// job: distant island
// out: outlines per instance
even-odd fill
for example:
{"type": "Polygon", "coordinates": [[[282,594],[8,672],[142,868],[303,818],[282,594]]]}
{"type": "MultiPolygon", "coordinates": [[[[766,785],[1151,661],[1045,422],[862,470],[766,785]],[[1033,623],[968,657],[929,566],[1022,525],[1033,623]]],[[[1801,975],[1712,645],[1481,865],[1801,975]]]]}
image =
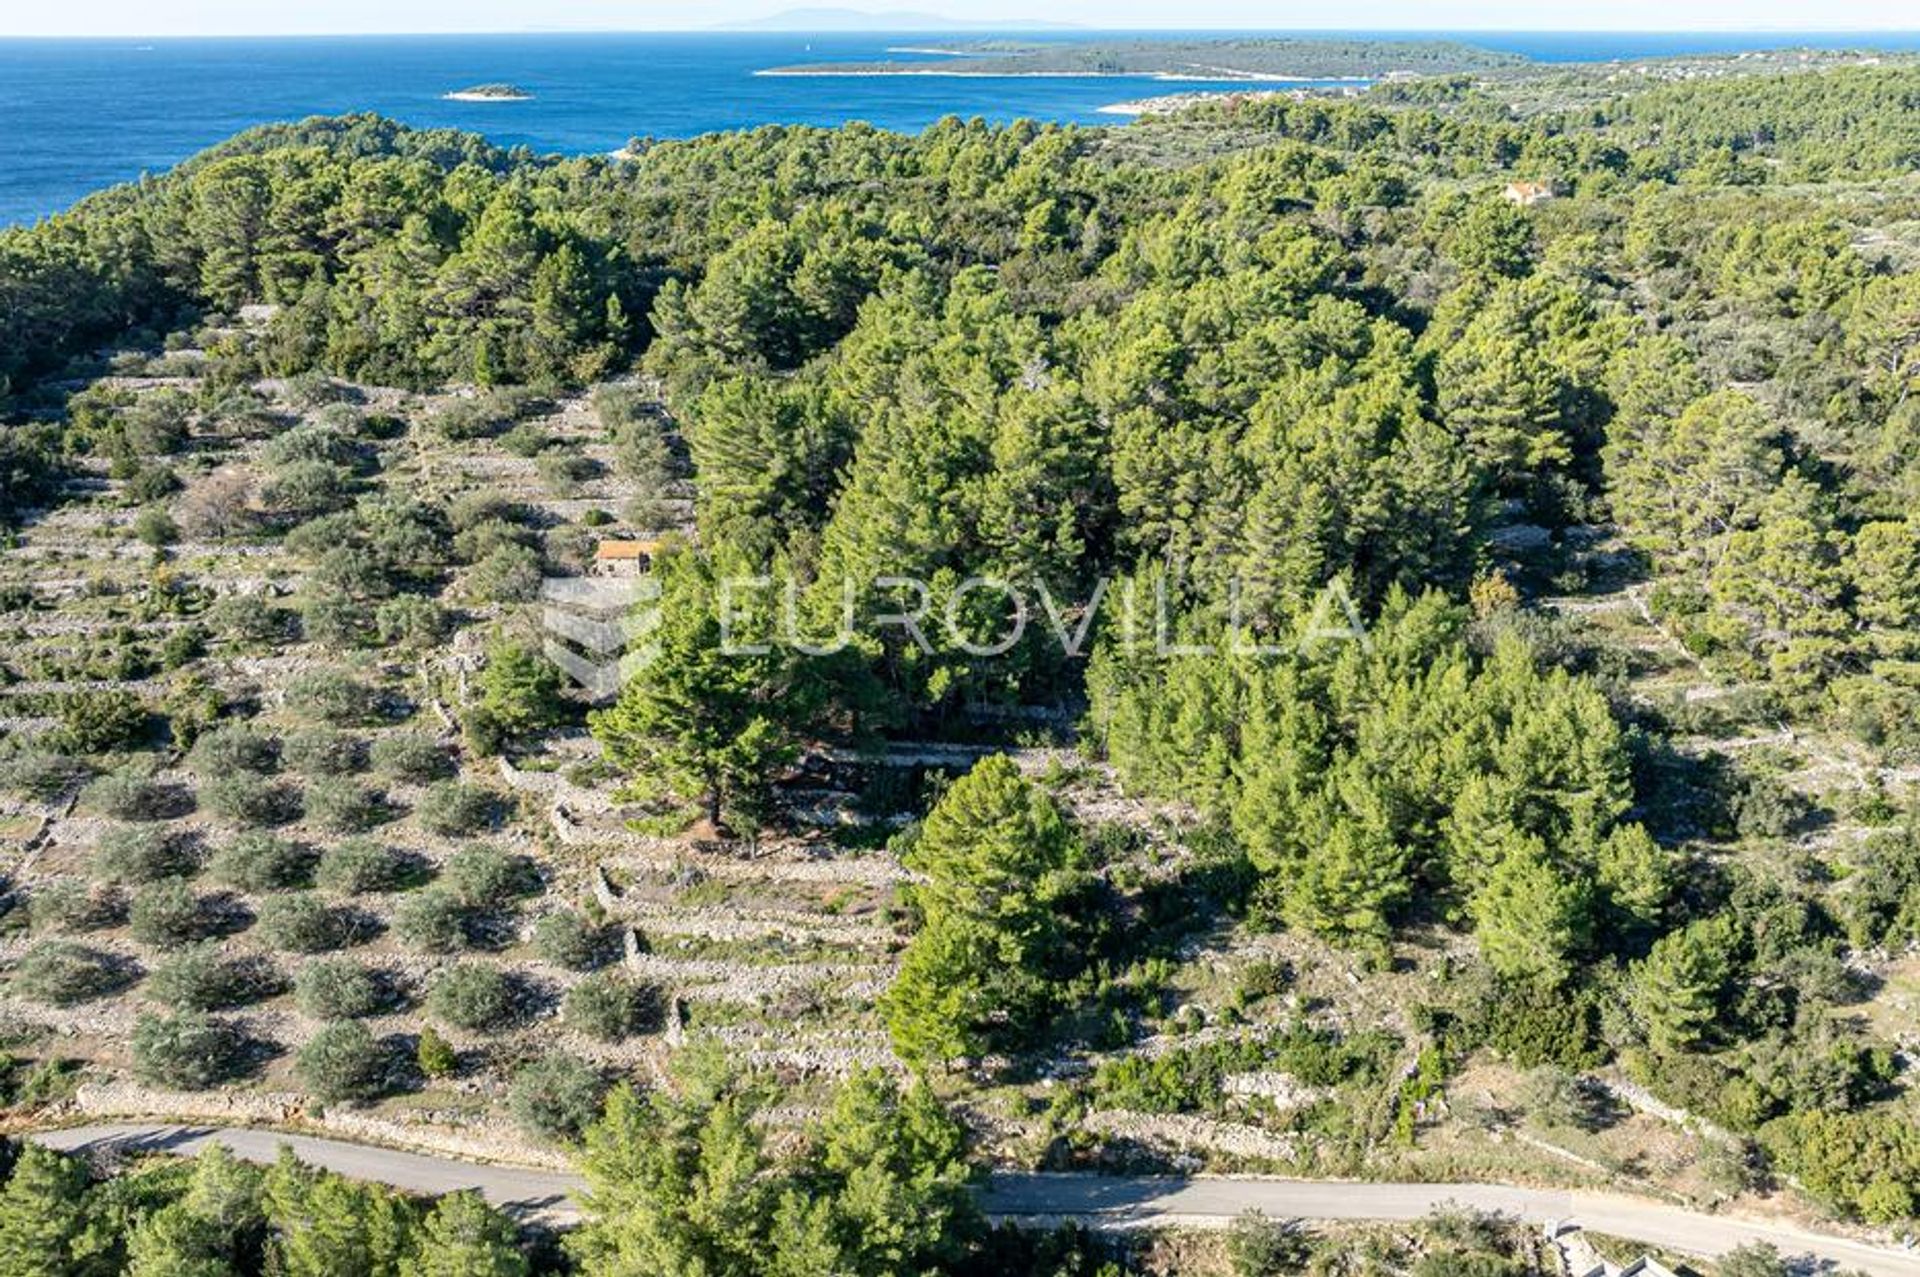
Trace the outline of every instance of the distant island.
{"type": "Polygon", "coordinates": [[[1528,65],[1527,58],[1445,39],[1420,41],[1243,37],[1214,39],[1142,39],[1071,42],[975,41],[915,52],[942,55],[951,61],[898,61],[800,64],[765,69],[760,75],[1112,76],[1202,80],[1369,79],[1507,69],[1528,65]]]}
{"type": "Polygon", "coordinates": [[[945,15],[911,11],[869,11],[839,7],[796,8],[758,18],[716,24],[712,30],[814,33],[860,32],[900,32],[1072,30],[1075,24],[1016,18],[988,19],[962,19],[945,15]]]}
{"type": "Polygon", "coordinates": [[[445,100],[471,102],[507,102],[532,100],[534,94],[523,88],[509,83],[486,83],[444,94],[445,100]]]}

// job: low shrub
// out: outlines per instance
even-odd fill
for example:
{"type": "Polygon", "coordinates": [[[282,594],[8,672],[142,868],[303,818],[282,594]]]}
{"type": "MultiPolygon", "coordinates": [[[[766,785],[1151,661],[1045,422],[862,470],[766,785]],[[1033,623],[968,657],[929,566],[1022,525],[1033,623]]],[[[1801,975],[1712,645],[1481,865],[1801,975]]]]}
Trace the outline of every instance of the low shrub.
{"type": "Polygon", "coordinates": [[[393,1054],[389,1048],[375,1039],[365,1026],[353,1020],[326,1024],[299,1050],[295,1064],[296,1072],[310,1091],[324,1102],[365,1101],[377,1098],[390,1088],[393,1071],[393,1054]]]}
{"type": "Polygon", "coordinates": [[[101,836],[92,856],[93,875],[100,881],[123,884],[147,884],[169,878],[190,876],[199,869],[199,857],[193,844],[180,835],[162,828],[124,826],[106,830],[101,836]]]}
{"type": "Polygon", "coordinates": [[[415,1055],[419,1070],[428,1078],[440,1078],[453,1074],[458,1067],[458,1055],[450,1043],[429,1024],[422,1029],[418,1039],[415,1055]]]}
{"type": "Polygon", "coordinates": [[[126,966],[109,954],[70,942],[57,941],[37,944],[18,960],[8,980],[8,991],[14,995],[48,1006],[66,1007],[114,993],[129,982],[126,966]]]}
{"type": "Polygon", "coordinates": [[[575,495],[582,484],[600,473],[600,465],[581,453],[559,449],[543,452],[536,461],[536,471],[547,490],[554,495],[563,498],[575,495]]]}
{"type": "Polygon", "coordinates": [[[544,573],[540,555],[522,544],[508,543],[494,547],[475,563],[466,576],[465,587],[482,602],[511,603],[531,601],[538,594],[544,573]]]}
{"type": "Polygon", "coordinates": [[[396,891],[412,885],[422,877],[423,870],[420,858],[370,839],[354,838],[337,843],[322,854],[316,876],[317,884],[329,891],[341,894],[359,894],[396,891]]]}
{"type": "Polygon", "coordinates": [[[554,1142],[576,1142],[589,1124],[597,1119],[607,1088],[606,1080],[593,1065],[576,1057],[559,1053],[547,1055],[517,1071],[509,1090],[509,1110],[523,1129],[537,1137],[554,1142]]]}
{"type": "Polygon", "coordinates": [[[295,1001],[302,1013],[312,1018],[323,1020],[354,1019],[379,1014],[394,1003],[393,991],[382,974],[353,959],[333,958],[312,962],[299,973],[295,983],[295,1001]]]}
{"type": "Polygon", "coordinates": [[[327,831],[337,833],[353,833],[364,832],[389,819],[391,814],[382,795],[368,787],[345,777],[329,777],[313,783],[305,793],[305,808],[307,819],[327,831]]]}
{"type": "Polygon", "coordinates": [[[410,947],[429,954],[447,954],[467,948],[470,944],[467,911],[445,891],[436,887],[405,896],[396,906],[391,917],[391,929],[394,936],[410,947]]]}
{"type": "Polygon", "coordinates": [[[299,815],[298,793],[290,788],[249,773],[235,773],[212,780],[202,787],[200,795],[205,806],[227,824],[237,827],[262,827],[288,822],[299,815]]]}
{"type": "Polygon", "coordinates": [[[160,781],[136,769],[122,769],[92,780],[83,791],[82,804],[86,810],[118,820],[135,821],[156,821],[182,814],[192,806],[179,788],[160,781]]]}
{"type": "Polygon", "coordinates": [[[327,952],[349,942],[352,930],[349,918],[341,911],[330,906],[318,896],[308,893],[293,893],[270,898],[261,904],[255,931],[262,941],[279,950],[304,954],[327,952]]]}
{"type": "Polygon", "coordinates": [[[56,734],[64,752],[91,755],[135,748],[145,743],[154,732],[156,718],[151,709],[134,693],[123,690],[71,692],[60,697],[54,706],[58,724],[56,734]]]}
{"type": "Polygon", "coordinates": [[[208,937],[218,929],[219,919],[204,900],[183,880],[172,879],[147,885],[132,896],[129,911],[129,928],[134,939],[143,944],[156,947],[178,946],[208,937]]]}
{"type": "Polygon", "coordinates": [[[364,724],[376,718],[380,698],[376,690],[344,671],[335,669],[320,669],[300,675],[288,686],[285,695],[286,706],[294,713],[312,723],[341,727],[364,724]]]}
{"type": "Polygon", "coordinates": [[[94,886],[74,879],[63,879],[35,888],[29,898],[28,913],[30,925],[35,932],[86,932],[116,925],[125,917],[125,899],[111,887],[94,886]]]}
{"type": "Polygon", "coordinates": [[[366,751],[364,742],[357,736],[331,728],[316,728],[295,732],[287,738],[283,750],[287,765],[306,777],[341,776],[356,772],[364,765],[366,751]]]}
{"type": "Polygon", "coordinates": [[[651,1027],[658,1018],[659,997],[651,987],[635,983],[616,973],[604,972],[586,977],[572,987],[565,999],[563,1017],[568,1028],[598,1042],[615,1043],[651,1027]]]}
{"type": "Polygon", "coordinates": [[[130,1042],[134,1073],[142,1082],[162,1088],[187,1091],[204,1090],[239,1076],[247,1068],[248,1044],[244,1035],[231,1023],[200,1012],[185,1012],[169,1017],[142,1015],[136,1022],[130,1042]]]}
{"type": "Polygon", "coordinates": [[[429,988],[428,1009],[438,1018],[452,1027],[472,1032],[481,1032],[503,1028],[516,1018],[518,1001],[513,983],[504,973],[490,966],[462,964],[444,970],[429,988]]]}
{"type": "Polygon", "coordinates": [[[264,775],[273,772],[279,764],[280,746],[274,738],[249,726],[232,725],[204,733],[197,738],[188,756],[189,767],[204,777],[218,777],[241,771],[264,775]]]}
{"type": "Polygon", "coordinates": [[[445,781],[434,785],[424,792],[415,810],[415,815],[423,827],[433,833],[448,837],[468,836],[490,827],[498,817],[498,800],[492,792],[484,788],[455,781],[445,781]]]}
{"type": "Polygon", "coordinates": [[[498,909],[540,888],[538,870],[527,857],[507,853],[489,844],[461,848],[451,856],[442,869],[441,881],[457,902],[470,909],[498,909]]]}
{"type": "Polygon", "coordinates": [[[452,760],[443,746],[431,737],[419,732],[402,732],[376,739],[371,750],[373,767],[382,776],[394,781],[423,784],[446,777],[452,773],[452,760]]]}
{"type": "Polygon", "coordinates": [[[226,957],[214,943],[201,943],[167,957],[154,967],[145,986],[146,995],[170,1009],[188,1011],[222,1010],[247,1005],[273,995],[283,986],[276,970],[256,959],[226,957]]]}
{"type": "Polygon", "coordinates": [[[382,644],[420,650],[429,648],[445,640],[454,622],[447,610],[432,600],[411,593],[383,601],[375,611],[374,629],[382,644]]]}
{"type": "Polygon", "coordinates": [[[269,833],[255,832],[240,835],[214,855],[208,867],[216,880],[247,892],[260,893],[303,888],[311,883],[316,858],[309,848],[269,833]]]}
{"type": "Polygon", "coordinates": [[[607,931],[573,910],[563,910],[542,916],[535,924],[533,935],[535,951],[546,961],[574,970],[588,970],[603,961],[609,948],[607,931]]]}
{"type": "Polygon", "coordinates": [[[285,641],[292,628],[292,615],[284,609],[274,607],[258,595],[229,595],[219,600],[206,614],[207,623],[217,635],[229,642],[241,645],[264,645],[285,641]]]}
{"type": "Polygon", "coordinates": [[[0,759],[0,788],[18,797],[38,801],[48,801],[58,797],[90,774],[86,763],[58,753],[41,750],[30,750],[0,759]]]}

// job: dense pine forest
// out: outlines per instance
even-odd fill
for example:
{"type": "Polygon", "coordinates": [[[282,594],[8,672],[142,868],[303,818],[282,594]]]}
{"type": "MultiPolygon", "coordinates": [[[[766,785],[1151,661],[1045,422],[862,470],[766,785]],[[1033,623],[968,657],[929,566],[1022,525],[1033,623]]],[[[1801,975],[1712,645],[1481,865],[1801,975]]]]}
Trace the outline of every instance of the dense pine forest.
{"type": "Polygon", "coordinates": [[[1400,80],[1348,99],[1249,94],[1111,130],[946,121],[922,134],[774,127],[563,160],[362,116],[266,127],[32,227],[0,232],[1,595],[7,1092],[19,1125],[129,1079],[164,1096],[269,1092],[370,1122],[514,1123],[592,1183],[584,1228],[531,1241],[471,1196],[424,1204],[292,1165],[256,1172],[216,1157],[93,1182],[77,1161],[30,1149],[0,1196],[4,1273],[776,1273],[1288,1271],[1379,1251],[1379,1272],[1530,1272],[1529,1240],[1460,1218],[1333,1247],[1254,1222],[1185,1256],[987,1227],[965,1188],[978,1167],[1221,1170],[1592,1183],[1898,1231],[1920,1214],[1920,1140],[1909,1073],[1920,1007],[1920,69],[1894,60],[1817,56],[1684,74],[1602,68],[1400,80]],[[588,708],[541,652],[541,580],[592,576],[596,541],[645,541],[659,598],[646,662],[611,703],[588,708]]]}

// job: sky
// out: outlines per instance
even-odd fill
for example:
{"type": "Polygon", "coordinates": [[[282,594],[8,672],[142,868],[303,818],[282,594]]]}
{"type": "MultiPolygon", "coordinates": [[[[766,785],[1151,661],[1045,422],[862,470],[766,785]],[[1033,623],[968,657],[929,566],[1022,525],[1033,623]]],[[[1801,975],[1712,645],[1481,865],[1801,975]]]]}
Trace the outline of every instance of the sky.
{"type": "Polygon", "coordinates": [[[1920,28],[1920,7],[1909,0],[1577,0],[1551,5],[1535,0],[1370,0],[1363,10],[1303,0],[885,0],[836,5],[835,0],[303,0],[64,0],[56,4],[0,0],[0,36],[314,34],[563,30],[695,30],[793,8],[831,7],[928,12],[975,21],[1015,15],[1102,28],[1356,29],[1399,30],[1887,30],[1920,28]]]}

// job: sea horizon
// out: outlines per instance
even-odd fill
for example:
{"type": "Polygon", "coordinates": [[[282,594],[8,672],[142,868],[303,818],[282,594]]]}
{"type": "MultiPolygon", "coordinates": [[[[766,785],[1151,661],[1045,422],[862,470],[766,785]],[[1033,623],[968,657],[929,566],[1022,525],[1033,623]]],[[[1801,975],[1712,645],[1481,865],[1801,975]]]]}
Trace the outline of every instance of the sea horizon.
{"type": "MultiPolygon", "coordinates": [[[[165,170],[248,127],[321,115],[375,112],[417,126],[475,131],[502,145],[555,154],[606,154],[635,136],[671,139],[772,124],[832,126],[854,122],[914,133],[947,116],[1112,125],[1118,118],[1101,109],[1150,93],[1221,90],[1221,79],[1078,75],[766,76],[757,72],[795,63],[938,59],[938,54],[898,48],[903,38],[934,46],[1004,38],[1036,42],[1184,38],[1453,39],[1551,64],[1736,53],[1781,48],[1920,50],[1920,30],[1750,30],[1588,31],[1464,29],[1347,30],[1093,28],[1065,30],[914,30],[808,33],[728,30],[153,36],[29,36],[0,38],[0,225],[27,223],[58,212],[97,190],[165,170]],[[514,102],[450,102],[446,94],[488,81],[525,85],[533,98],[514,102]]],[[[1233,83],[1272,88],[1314,84],[1310,78],[1275,78],[1233,83]]]]}

